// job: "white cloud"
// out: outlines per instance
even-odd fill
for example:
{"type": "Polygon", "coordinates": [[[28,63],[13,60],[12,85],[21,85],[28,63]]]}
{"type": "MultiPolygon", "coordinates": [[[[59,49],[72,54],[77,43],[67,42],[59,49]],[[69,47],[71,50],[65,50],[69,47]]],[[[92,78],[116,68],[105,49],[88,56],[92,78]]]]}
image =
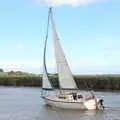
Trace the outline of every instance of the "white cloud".
{"type": "MultiPolygon", "coordinates": [[[[29,71],[31,68],[40,68],[38,69],[42,68],[43,64],[43,60],[0,60],[0,68],[2,68],[8,70],[23,70],[21,69],[25,70],[25,69],[29,71]]],[[[47,62],[47,67],[50,68],[54,68],[54,63],[56,63],[52,60],[49,60],[49,62],[47,62]]]]}
{"type": "Polygon", "coordinates": [[[19,42],[17,43],[15,43],[14,47],[16,48],[14,49],[21,50],[23,49],[23,44],[19,42]]]}
{"type": "MultiPolygon", "coordinates": [[[[69,64],[71,69],[73,73],[86,74],[95,74],[104,73],[102,74],[109,73],[119,73],[120,69],[119,67],[119,63],[117,63],[114,61],[107,61],[107,60],[105,61],[101,59],[102,60],[97,59],[93,59],[89,60],[91,59],[85,60],[87,59],[83,59],[79,60],[73,60],[69,61],[69,64]]],[[[6,71],[10,71],[12,70],[17,71],[21,71],[33,73],[42,73],[43,60],[0,60],[0,68],[2,68],[6,71]]],[[[55,65],[55,61],[53,60],[48,60],[47,63],[48,72],[56,72],[55,65]]]]}
{"type": "Polygon", "coordinates": [[[58,6],[65,5],[76,6],[90,4],[100,2],[107,1],[105,0],[37,0],[37,5],[41,5],[54,6],[58,6]]]}
{"type": "Polygon", "coordinates": [[[0,67],[2,68],[6,68],[4,69],[9,68],[25,68],[23,67],[27,68],[38,67],[41,65],[41,62],[37,60],[3,60],[5,61],[1,60],[3,61],[0,60],[0,67]]]}
{"type": "Polygon", "coordinates": [[[5,46],[7,47],[3,49],[0,49],[0,54],[6,54],[4,55],[10,54],[23,50],[24,47],[22,43],[18,42],[16,43],[15,43],[9,46],[5,46]]]}
{"type": "MultiPolygon", "coordinates": [[[[43,60],[0,60],[0,68],[4,69],[6,71],[12,71],[10,70],[16,71],[20,71],[32,73],[42,73],[43,67],[43,60]]],[[[55,68],[54,70],[55,66],[55,61],[53,60],[49,60],[47,63],[48,72],[55,72],[55,68]]]]}

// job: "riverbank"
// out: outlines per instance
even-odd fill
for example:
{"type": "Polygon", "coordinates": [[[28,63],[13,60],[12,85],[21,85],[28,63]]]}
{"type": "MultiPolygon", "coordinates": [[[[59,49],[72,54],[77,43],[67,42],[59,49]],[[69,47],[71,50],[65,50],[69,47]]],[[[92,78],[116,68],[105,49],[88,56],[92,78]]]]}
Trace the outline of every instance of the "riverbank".
{"type": "MultiPolygon", "coordinates": [[[[74,78],[76,82],[79,89],[94,90],[120,90],[120,75],[74,75],[74,78]]],[[[0,75],[0,85],[9,86],[36,86],[41,87],[42,85],[42,75],[31,74],[22,72],[10,72],[8,73],[4,73],[0,75]]],[[[53,74],[55,75],[49,75],[49,77],[51,80],[52,86],[53,84],[54,88],[59,88],[57,74],[53,74]]]]}
{"type": "Polygon", "coordinates": [[[83,75],[85,76],[80,75],[76,75],[75,78],[76,82],[78,86],[78,88],[83,89],[85,88],[89,90],[120,90],[120,75],[83,75]]]}

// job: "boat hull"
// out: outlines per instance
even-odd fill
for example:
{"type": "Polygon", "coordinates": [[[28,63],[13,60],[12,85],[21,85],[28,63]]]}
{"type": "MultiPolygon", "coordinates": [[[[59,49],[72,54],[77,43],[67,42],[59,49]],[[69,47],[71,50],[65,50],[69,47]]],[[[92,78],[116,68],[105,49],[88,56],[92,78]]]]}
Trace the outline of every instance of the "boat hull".
{"type": "Polygon", "coordinates": [[[55,107],[61,108],[64,109],[71,109],[86,110],[95,110],[96,108],[96,100],[95,99],[85,100],[81,100],[83,99],[75,101],[67,100],[63,100],[56,98],[49,97],[45,97],[45,103],[50,106],[55,107]]]}

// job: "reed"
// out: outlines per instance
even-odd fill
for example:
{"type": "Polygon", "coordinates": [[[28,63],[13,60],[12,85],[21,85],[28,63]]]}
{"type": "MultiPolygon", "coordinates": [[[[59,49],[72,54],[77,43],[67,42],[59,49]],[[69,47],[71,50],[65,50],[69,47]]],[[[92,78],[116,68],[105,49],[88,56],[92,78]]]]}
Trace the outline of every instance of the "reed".
{"type": "MultiPolygon", "coordinates": [[[[76,82],[79,89],[92,90],[120,90],[120,75],[74,75],[74,78],[76,82]]],[[[12,86],[37,86],[41,87],[42,85],[42,75],[29,74],[27,73],[28,74],[21,73],[19,74],[14,73],[10,74],[4,74],[0,76],[0,85],[9,86],[7,85],[12,86]]],[[[59,88],[58,81],[58,79],[57,74],[52,75],[50,74],[49,73],[49,77],[53,86],[55,87],[53,88],[59,88]]]]}

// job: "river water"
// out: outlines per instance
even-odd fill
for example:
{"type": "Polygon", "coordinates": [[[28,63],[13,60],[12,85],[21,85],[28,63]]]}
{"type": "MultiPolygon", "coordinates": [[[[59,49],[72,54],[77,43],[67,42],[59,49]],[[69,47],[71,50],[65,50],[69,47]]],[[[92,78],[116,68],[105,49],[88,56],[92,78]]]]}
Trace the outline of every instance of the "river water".
{"type": "Polygon", "coordinates": [[[39,88],[21,87],[0,87],[0,120],[120,120],[120,92],[96,92],[97,96],[98,96],[104,99],[104,103],[107,108],[105,110],[97,111],[86,111],[70,110],[66,110],[55,108],[48,107],[44,105],[44,100],[40,97],[41,91],[41,89],[39,88]]]}

